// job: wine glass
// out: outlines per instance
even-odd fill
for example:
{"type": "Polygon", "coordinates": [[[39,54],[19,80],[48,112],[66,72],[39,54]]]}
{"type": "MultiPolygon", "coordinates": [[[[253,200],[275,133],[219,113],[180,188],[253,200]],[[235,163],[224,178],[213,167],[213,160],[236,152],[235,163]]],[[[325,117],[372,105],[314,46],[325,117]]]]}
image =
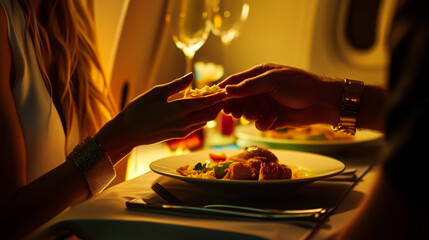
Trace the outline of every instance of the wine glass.
{"type": "Polygon", "coordinates": [[[193,59],[195,54],[206,41],[210,33],[209,14],[209,6],[205,0],[170,0],[167,9],[167,13],[165,19],[171,30],[172,37],[177,47],[183,51],[186,57],[186,72],[193,72],[193,59]]]}
{"type": "MultiPolygon", "coordinates": [[[[228,48],[233,39],[237,38],[240,34],[242,26],[247,20],[249,12],[249,4],[244,0],[207,0],[210,8],[210,26],[213,34],[220,37],[222,43],[225,49],[228,48]]],[[[217,118],[219,120],[221,132],[220,131],[221,140],[225,144],[230,144],[230,142],[234,142],[232,134],[232,130],[235,124],[231,115],[225,115],[222,111],[217,118]]],[[[227,65],[228,57],[227,59],[224,54],[224,64],[227,65]]]]}
{"type": "MultiPolygon", "coordinates": [[[[176,46],[183,51],[186,58],[186,73],[193,72],[193,59],[195,54],[206,41],[210,33],[210,27],[209,18],[210,10],[206,0],[169,0],[165,20],[170,28],[173,40],[176,46]]],[[[181,149],[193,150],[203,147],[204,143],[204,138],[202,129],[201,129],[184,139],[168,140],[167,145],[173,153],[181,152],[181,149]]],[[[192,88],[195,88],[195,80],[192,83],[192,88]]]]}
{"type": "Polygon", "coordinates": [[[210,15],[210,23],[213,34],[220,37],[222,42],[225,46],[230,44],[232,40],[240,35],[241,28],[244,23],[247,19],[249,12],[249,5],[246,1],[242,0],[208,0],[209,2],[211,14],[210,15]]]}

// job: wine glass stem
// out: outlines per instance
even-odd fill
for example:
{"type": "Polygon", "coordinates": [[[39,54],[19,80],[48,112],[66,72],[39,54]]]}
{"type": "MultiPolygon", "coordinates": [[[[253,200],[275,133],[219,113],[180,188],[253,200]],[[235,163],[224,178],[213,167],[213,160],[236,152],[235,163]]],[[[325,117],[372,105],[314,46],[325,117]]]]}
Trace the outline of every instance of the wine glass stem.
{"type": "MultiPolygon", "coordinates": [[[[190,72],[193,72],[193,60],[194,56],[186,56],[186,74],[190,72]]],[[[193,88],[197,87],[195,85],[196,80],[194,78],[194,82],[193,80],[191,87],[192,85],[192,89],[193,88]]]]}

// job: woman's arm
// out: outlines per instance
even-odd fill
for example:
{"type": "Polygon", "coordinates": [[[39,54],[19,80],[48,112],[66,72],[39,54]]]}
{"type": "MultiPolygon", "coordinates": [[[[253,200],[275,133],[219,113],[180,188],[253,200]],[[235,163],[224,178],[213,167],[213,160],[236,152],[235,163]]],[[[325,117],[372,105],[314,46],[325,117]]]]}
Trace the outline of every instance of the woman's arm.
{"type": "Polygon", "coordinates": [[[3,8],[0,7],[0,121],[0,130],[1,134],[0,151],[1,154],[0,163],[2,173],[0,175],[0,187],[1,191],[0,206],[2,235],[11,236],[18,234],[23,234],[36,227],[59,213],[81,196],[88,193],[88,189],[84,177],[75,166],[68,161],[39,179],[27,185],[26,176],[26,157],[23,133],[10,86],[10,75],[12,63],[11,51],[8,38],[6,17],[3,8]]]}

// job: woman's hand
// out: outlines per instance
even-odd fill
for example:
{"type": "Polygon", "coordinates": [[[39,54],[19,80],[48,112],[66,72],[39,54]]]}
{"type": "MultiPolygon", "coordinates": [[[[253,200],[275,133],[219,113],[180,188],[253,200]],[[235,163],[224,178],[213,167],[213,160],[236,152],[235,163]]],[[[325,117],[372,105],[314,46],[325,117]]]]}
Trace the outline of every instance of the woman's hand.
{"type": "Polygon", "coordinates": [[[205,97],[189,99],[181,99],[169,101],[171,96],[187,88],[193,80],[193,74],[190,73],[167,84],[156,86],[145,93],[139,96],[129,103],[123,111],[118,114],[115,118],[104,126],[95,137],[111,157],[114,163],[118,161],[136,146],[146,144],[154,143],[165,140],[185,137],[195,131],[205,126],[206,122],[216,118],[219,112],[223,107],[222,99],[226,96],[222,93],[205,97]]]}
{"type": "Polygon", "coordinates": [[[227,101],[223,111],[230,113],[237,118],[243,116],[247,119],[252,121],[256,121],[256,127],[261,130],[277,129],[282,127],[307,125],[314,123],[322,123],[335,124],[338,119],[342,88],[343,84],[342,81],[325,81],[321,77],[300,69],[274,64],[262,64],[240,73],[233,75],[229,77],[219,84],[220,87],[226,87],[226,91],[228,95],[236,97],[227,101]]]}

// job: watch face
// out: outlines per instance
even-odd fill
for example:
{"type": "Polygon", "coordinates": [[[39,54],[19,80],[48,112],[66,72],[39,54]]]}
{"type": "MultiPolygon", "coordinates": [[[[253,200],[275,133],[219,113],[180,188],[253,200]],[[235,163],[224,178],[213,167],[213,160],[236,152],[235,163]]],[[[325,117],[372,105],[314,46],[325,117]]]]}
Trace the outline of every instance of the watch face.
{"type": "Polygon", "coordinates": [[[359,104],[361,96],[363,92],[364,87],[365,87],[363,82],[362,81],[358,81],[346,79],[345,82],[344,90],[343,94],[343,98],[342,100],[347,102],[348,103],[354,103],[359,104]]]}

